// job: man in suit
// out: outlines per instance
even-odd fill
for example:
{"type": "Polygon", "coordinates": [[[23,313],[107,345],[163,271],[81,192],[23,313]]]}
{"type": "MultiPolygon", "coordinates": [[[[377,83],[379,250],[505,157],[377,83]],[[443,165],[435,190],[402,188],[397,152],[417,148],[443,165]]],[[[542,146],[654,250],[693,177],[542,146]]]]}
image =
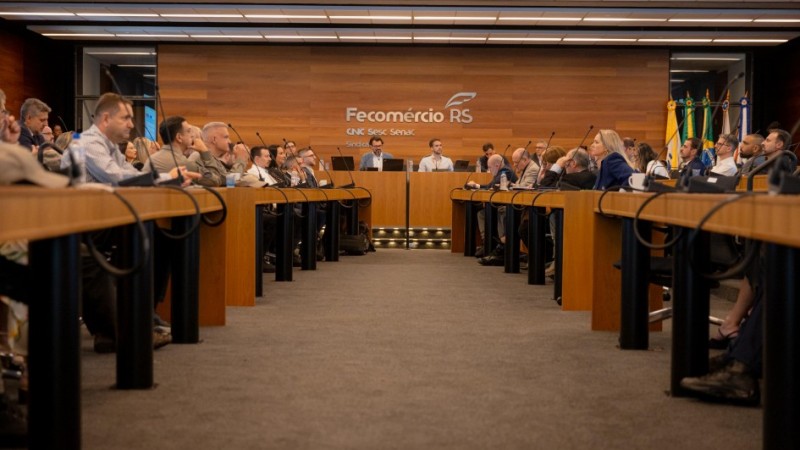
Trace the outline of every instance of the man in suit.
{"type": "Polygon", "coordinates": [[[377,136],[372,136],[369,141],[369,144],[371,151],[362,155],[359,166],[359,170],[363,171],[369,168],[377,168],[378,171],[382,171],[384,159],[393,159],[392,155],[382,150],[384,143],[381,137],[377,136]]]}
{"type": "Polygon", "coordinates": [[[535,153],[531,157],[536,164],[541,167],[542,163],[541,159],[544,153],[548,147],[548,142],[545,140],[538,140],[535,144],[534,149],[535,153]]]}
{"type": "Polygon", "coordinates": [[[694,137],[686,140],[680,150],[680,155],[684,162],[684,166],[683,171],[688,171],[688,176],[697,176],[705,174],[706,168],[699,157],[701,150],[702,141],[698,138],[694,137]]]}
{"type": "Polygon", "coordinates": [[[514,185],[525,188],[532,188],[537,180],[540,168],[538,164],[532,160],[529,152],[524,148],[517,148],[512,155],[512,163],[514,168],[515,168],[518,180],[514,185]]]}
{"type": "Polygon", "coordinates": [[[51,112],[51,108],[46,104],[40,100],[35,98],[28,98],[23,102],[20,112],[20,121],[21,133],[18,144],[31,150],[37,150],[39,146],[46,142],[45,138],[41,133],[47,124],[49,112],[51,112]]]}
{"type": "Polygon", "coordinates": [[[596,179],[596,174],[592,173],[589,169],[591,158],[585,150],[577,148],[568,152],[565,156],[558,159],[548,171],[543,180],[542,184],[560,187],[567,186],[577,188],[583,190],[593,189],[596,179]],[[553,180],[553,184],[545,184],[549,180],[553,180]],[[560,181],[556,180],[560,177],[560,181]]]}

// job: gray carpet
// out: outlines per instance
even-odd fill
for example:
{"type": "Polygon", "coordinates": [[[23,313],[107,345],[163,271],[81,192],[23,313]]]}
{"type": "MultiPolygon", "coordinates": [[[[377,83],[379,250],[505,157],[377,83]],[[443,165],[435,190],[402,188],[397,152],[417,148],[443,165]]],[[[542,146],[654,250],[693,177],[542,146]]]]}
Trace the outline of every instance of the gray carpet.
{"type": "MultiPolygon", "coordinates": [[[[265,295],[254,308],[228,308],[228,326],[200,330],[204,342],[198,345],[171,345],[155,353],[155,390],[117,391],[108,388],[113,384],[115,357],[90,353],[90,340],[83,341],[83,436],[86,449],[243,449],[278,448],[301,449],[467,448],[640,449],[751,449],[761,446],[761,409],[708,404],[664,395],[669,383],[669,332],[651,334],[651,351],[621,351],[615,348],[617,334],[590,331],[589,312],[562,312],[552,299],[552,286],[528,286],[524,274],[504,274],[501,267],[480,267],[474,259],[439,251],[384,250],[361,257],[343,257],[339,263],[320,263],[316,272],[295,271],[295,282],[277,283],[265,275],[265,295]]],[[[712,309],[727,308],[724,302],[715,301],[712,309]]]]}

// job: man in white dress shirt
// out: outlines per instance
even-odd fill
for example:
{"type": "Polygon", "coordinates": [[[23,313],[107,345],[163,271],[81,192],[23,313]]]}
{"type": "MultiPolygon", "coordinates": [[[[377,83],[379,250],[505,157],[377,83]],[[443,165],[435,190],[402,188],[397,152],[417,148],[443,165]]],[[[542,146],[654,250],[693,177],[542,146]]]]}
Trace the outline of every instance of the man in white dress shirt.
{"type": "Polygon", "coordinates": [[[431,150],[431,155],[422,158],[419,165],[419,172],[449,171],[453,171],[454,169],[453,163],[451,159],[442,155],[443,147],[441,140],[434,138],[429,141],[429,145],[431,150]]]}
{"type": "Polygon", "coordinates": [[[734,150],[738,147],[739,143],[737,138],[731,134],[722,134],[715,145],[715,149],[717,157],[717,162],[711,170],[712,173],[725,176],[735,176],[738,171],[733,155],[734,150]]]}

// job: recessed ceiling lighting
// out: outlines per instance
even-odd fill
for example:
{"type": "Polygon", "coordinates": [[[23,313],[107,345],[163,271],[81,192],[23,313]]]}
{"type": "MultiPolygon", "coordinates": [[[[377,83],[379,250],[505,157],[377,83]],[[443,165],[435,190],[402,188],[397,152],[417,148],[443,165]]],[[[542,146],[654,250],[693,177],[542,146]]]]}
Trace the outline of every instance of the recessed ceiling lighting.
{"type": "Polygon", "coordinates": [[[261,39],[264,37],[260,35],[190,35],[191,38],[206,39],[261,39]]]}
{"type": "Polygon", "coordinates": [[[484,41],[487,39],[483,37],[452,37],[430,36],[414,36],[414,40],[426,40],[449,41],[484,41]]]}
{"type": "Polygon", "coordinates": [[[499,17],[498,20],[501,21],[579,21],[583,18],[579,17],[499,17]]]}
{"type": "Polygon", "coordinates": [[[682,83],[686,81],[682,79],[681,79],[670,79],[670,82],[673,83],[682,83]]]}
{"type": "Polygon", "coordinates": [[[160,14],[161,17],[170,18],[241,18],[244,17],[240,14],[197,14],[189,13],[185,14],[181,13],[182,14],[160,14]]]}
{"type": "Polygon", "coordinates": [[[498,18],[495,16],[413,16],[414,20],[433,21],[486,21],[495,20],[498,18]]]}
{"type": "Polygon", "coordinates": [[[542,37],[520,37],[516,38],[512,37],[489,37],[488,40],[491,41],[529,41],[533,42],[538,41],[561,41],[561,38],[553,37],[554,38],[542,37]]]}
{"type": "Polygon", "coordinates": [[[612,17],[585,17],[582,21],[593,22],[665,22],[667,19],[653,18],[634,18],[612,17]]]}
{"type": "Polygon", "coordinates": [[[137,56],[151,56],[156,55],[156,52],[148,52],[138,51],[140,52],[132,51],[128,52],[124,51],[87,51],[86,54],[91,55],[114,55],[137,56]]]}
{"type": "Polygon", "coordinates": [[[585,38],[569,37],[565,37],[562,41],[569,42],[567,41],[582,42],[636,42],[637,39],[633,38],[585,38]]]}
{"type": "Polygon", "coordinates": [[[740,61],[742,58],[730,57],[672,57],[671,60],[682,61],[740,61]]]}
{"type": "Polygon", "coordinates": [[[638,39],[638,42],[666,43],[708,43],[712,42],[712,39],[708,38],[701,39],[691,38],[645,38],[641,39],[638,39]]]}
{"type": "Polygon", "coordinates": [[[159,14],[149,13],[76,13],[77,16],[86,17],[117,17],[121,18],[128,17],[159,17],[159,14]]]}
{"type": "Polygon", "coordinates": [[[141,76],[144,76],[142,77],[150,78],[154,78],[157,76],[154,74],[145,74],[141,76]]]}
{"type": "Polygon", "coordinates": [[[11,16],[75,16],[75,14],[70,12],[0,12],[0,15],[11,16]]]}
{"type": "Polygon", "coordinates": [[[713,42],[715,43],[719,42],[720,43],[784,43],[789,41],[786,39],[746,39],[714,39],[713,42]]]}
{"type": "Polygon", "coordinates": [[[249,18],[275,19],[326,19],[329,17],[325,15],[313,15],[291,14],[245,14],[244,17],[249,18]]]}
{"type": "Polygon", "coordinates": [[[400,16],[382,15],[364,16],[342,15],[330,15],[329,18],[335,20],[412,20],[412,16],[400,16]]]}
{"type": "Polygon", "coordinates": [[[122,68],[155,68],[156,66],[157,65],[143,64],[120,64],[116,66],[122,68]]]}
{"type": "Polygon", "coordinates": [[[115,37],[115,34],[103,33],[42,33],[42,36],[51,37],[115,37]]]}
{"type": "Polygon", "coordinates": [[[314,35],[265,35],[264,37],[268,39],[330,39],[335,40],[339,38],[336,36],[314,35]]]}
{"type": "Polygon", "coordinates": [[[686,22],[709,23],[748,23],[753,21],[753,19],[724,18],[671,18],[667,21],[672,22],[686,22]]]}
{"type": "Polygon", "coordinates": [[[677,69],[673,69],[669,71],[672,73],[707,73],[710,71],[708,70],[689,70],[677,69]]]}
{"type": "Polygon", "coordinates": [[[412,40],[412,37],[408,36],[402,37],[404,36],[339,36],[340,39],[345,40],[412,40]]]}
{"type": "Polygon", "coordinates": [[[754,22],[771,23],[800,23],[800,19],[793,19],[773,18],[763,18],[759,19],[755,19],[754,22]]]}
{"type": "Polygon", "coordinates": [[[125,38],[189,38],[189,36],[184,34],[116,34],[116,37],[125,38]]]}

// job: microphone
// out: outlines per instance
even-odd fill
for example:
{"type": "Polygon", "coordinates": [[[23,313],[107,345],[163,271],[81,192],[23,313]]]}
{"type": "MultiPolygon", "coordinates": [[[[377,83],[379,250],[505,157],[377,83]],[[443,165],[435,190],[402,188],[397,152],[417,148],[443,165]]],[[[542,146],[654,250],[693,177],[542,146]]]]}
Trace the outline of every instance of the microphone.
{"type": "Polygon", "coordinates": [[[587,131],[582,139],[579,144],[577,148],[582,148],[583,145],[589,134],[590,134],[594,127],[593,125],[590,125],[587,131]]]}
{"type": "MultiPolygon", "coordinates": [[[[341,186],[339,187],[342,188],[352,188],[356,185],[354,180],[350,169],[345,162],[345,166],[347,170],[351,183],[347,185],[341,186]]],[[[339,147],[337,146],[336,148],[340,156],[344,161],[344,156],[341,151],[339,147]]],[[[285,138],[283,142],[286,142],[285,138]]]]}
{"type": "MultiPolygon", "coordinates": [[[[554,131],[553,130],[547,142],[546,146],[546,150],[549,149],[551,141],[554,136],[556,132],[554,131]]],[[[530,142],[529,143],[530,145],[530,142]]]]}
{"type": "Polygon", "coordinates": [[[241,136],[238,132],[232,125],[233,124],[229,123],[227,125],[236,135],[239,139],[239,141],[247,147],[247,144],[244,143],[244,141],[241,136]]]}
{"type": "MultiPolygon", "coordinates": [[[[334,183],[331,175],[327,168],[325,166],[324,160],[321,158],[319,158],[319,163],[322,168],[327,175],[330,183],[326,188],[332,188],[334,187],[334,183]]],[[[309,148],[311,148],[310,145],[309,148]]]]}
{"type": "MultiPolygon", "coordinates": [[[[178,183],[181,187],[183,185],[184,179],[182,174],[179,168],[179,165],[172,146],[172,142],[173,138],[170,132],[169,127],[165,127],[167,138],[169,142],[165,143],[169,149],[174,163],[178,173],[178,178],[177,176],[178,183]]],[[[167,118],[163,105],[162,99],[160,95],[160,90],[159,86],[156,82],[154,85],[156,96],[157,102],[162,115],[163,120],[166,120],[167,118]]],[[[156,170],[152,165],[152,161],[151,162],[151,170],[156,170]]],[[[149,157],[148,160],[151,160],[149,157]]]]}
{"type": "Polygon", "coordinates": [[[256,130],[256,135],[264,147],[268,147],[267,145],[261,137],[259,132],[257,131],[256,130]]]}
{"type": "Polygon", "coordinates": [[[525,146],[524,147],[525,150],[527,150],[527,149],[532,142],[532,140],[529,140],[525,146]]]}
{"type": "MultiPolygon", "coordinates": [[[[504,165],[507,160],[506,157],[507,152],[511,146],[511,144],[508,144],[504,151],[502,157],[503,155],[504,165]]],[[[488,168],[488,158],[487,160],[487,170],[488,168]]]]}
{"type": "Polygon", "coordinates": [[[779,190],[781,172],[792,172],[797,164],[797,156],[791,151],[784,150],[778,155],[766,161],[755,168],[747,175],[747,192],[753,191],[753,178],[755,174],[766,168],[778,164],[768,173],[768,189],[770,193],[777,193],[779,190]],[[782,160],[781,163],[777,163],[778,160],[782,160]],[[788,158],[789,162],[785,162],[788,158]]]}
{"type": "Polygon", "coordinates": [[[56,117],[63,126],[65,128],[61,131],[63,132],[65,132],[69,131],[69,130],[65,122],[61,116],[57,115],[56,117]]]}

